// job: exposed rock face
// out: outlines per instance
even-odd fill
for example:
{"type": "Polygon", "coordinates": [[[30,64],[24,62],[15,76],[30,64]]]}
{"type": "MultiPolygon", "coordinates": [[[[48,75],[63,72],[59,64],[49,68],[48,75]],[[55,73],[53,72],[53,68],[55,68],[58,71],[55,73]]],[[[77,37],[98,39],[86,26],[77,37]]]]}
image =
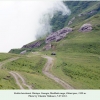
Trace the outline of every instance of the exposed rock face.
{"type": "Polygon", "coordinates": [[[72,28],[66,27],[62,29],[57,31],[57,32],[52,33],[46,38],[45,43],[49,43],[53,41],[59,41],[63,38],[67,36],[66,35],[72,31],[72,28]]]}
{"type": "Polygon", "coordinates": [[[46,45],[45,46],[44,48],[43,46],[43,50],[47,50],[51,49],[51,44],[50,43],[46,45]]]}
{"type": "Polygon", "coordinates": [[[41,43],[40,41],[36,42],[35,42],[31,44],[25,45],[21,48],[33,48],[38,47],[42,44],[41,43]]]}
{"type": "Polygon", "coordinates": [[[92,30],[92,25],[87,23],[83,25],[82,25],[80,29],[78,30],[82,32],[87,32],[92,30]]]}

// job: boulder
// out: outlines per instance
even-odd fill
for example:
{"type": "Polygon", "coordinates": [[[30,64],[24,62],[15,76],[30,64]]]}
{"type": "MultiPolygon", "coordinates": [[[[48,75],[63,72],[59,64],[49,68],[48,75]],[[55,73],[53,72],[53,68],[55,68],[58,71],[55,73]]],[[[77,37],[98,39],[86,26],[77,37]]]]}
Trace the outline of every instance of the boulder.
{"type": "Polygon", "coordinates": [[[22,55],[26,53],[26,50],[23,51],[19,53],[22,54],[22,55]]]}
{"type": "Polygon", "coordinates": [[[75,19],[75,17],[74,17],[68,22],[68,26],[73,23],[73,22],[75,19]]]}
{"type": "Polygon", "coordinates": [[[77,16],[80,17],[84,15],[84,13],[83,15],[82,13],[77,16]]]}
{"type": "Polygon", "coordinates": [[[68,23],[68,27],[71,23],[72,25],[72,21],[69,21],[68,23]]]}
{"type": "Polygon", "coordinates": [[[88,23],[84,24],[83,24],[79,30],[81,32],[88,32],[92,30],[92,25],[88,23]]]}

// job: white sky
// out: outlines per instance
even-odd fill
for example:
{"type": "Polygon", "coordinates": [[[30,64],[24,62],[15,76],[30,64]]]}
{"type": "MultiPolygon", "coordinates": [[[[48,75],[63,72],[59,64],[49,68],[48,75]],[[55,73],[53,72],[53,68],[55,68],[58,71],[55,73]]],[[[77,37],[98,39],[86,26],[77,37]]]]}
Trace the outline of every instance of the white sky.
{"type": "Polygon", "coordinates": [[[39,1],[0,1],[0,52],[8,52],[10,49],[15,48],[19,48],[23,46],[23,45],[33,41],[35,40],[35,35],[37,30],[36,30],[38,27],[38,23],[40,16],[41,18],[42,13],[43,13],[49,8],[54,6],[51,5],[56,3],[53,2],[41,1],[37,0],[39,1]]]}

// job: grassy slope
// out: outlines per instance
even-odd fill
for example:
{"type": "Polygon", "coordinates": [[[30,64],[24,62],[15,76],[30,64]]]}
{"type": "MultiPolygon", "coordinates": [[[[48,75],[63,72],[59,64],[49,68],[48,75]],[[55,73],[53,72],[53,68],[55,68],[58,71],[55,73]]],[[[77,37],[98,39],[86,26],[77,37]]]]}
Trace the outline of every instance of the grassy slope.
{"type": "MultiPolygon", "coordinates": [[[[10,76],[9,72],[5,69],[3,68],[1,69],[0,70],[0,89],[18,89],[20,88],[16,85],[15,81],[12,76],[10,76]]],[[[19,55],[8,53],[0,53],[0,63],[2,63],[2,62],[11,58],[17,57],[21,55],[19,55]]]]}
{"type": "Polygon", "coordinates": [[[99,89],[100,87],[99,85],[100,81],[100,73],[99,75],[100,71],[100,56],[94,54],[84,53],[58,53],[57,56],[56,60],[55,65],[52,70],[52,72],[56,75],[60,77],[74,87],[80,89],[99,89]]]}
{"type": "MultiPolygon", "coordinates": [[[[95,15],[87,19],[80,22],[80,20],[75,21],[71,26],[71,27],[74,26],[74,30],[72,33],[68,34],[68,36],[64,39],[58,42],[54,42],[51,44],[55,46],[55,48],[54,50],[46,51],[42,52],[45,53],[49,54],[53,51],[55,51],[57,54],[55,64],[51,72],[57,76],[58,76],[62,79],[67,82],[74,87],[79,89],[99,89],[100,87],[99,88],[100,78],[99,80],[100,74],[99,76],[100,70],[99,72],[100,68],[100,33],[99,35],[100,29],[100,23],[99,25],[100,15],[98,14],[95,15]],[[83,33],[78,31],[79,29],[84,23],[91,23],[93,26],[93,30],[90,32],[83,33]]],[[[29,78],[29,83],[32,84],[32,82],[34,82],[36,88],[41,87],[39,88],[43,88],[46,86],[44,85],[40,86],[40,84],[38,84],[43,77],[41,78],[40,80],[38,75],[35,75],[23,72],[23,76],[24,74],[28,80],[29,78]],[[32,80],[34,80],[35,81],[30,81],[29,76],[35,76],[32,78],[36,78],[32,80]]],[[[43,48],[42,47],[35,49],[35,50],[39,50],[43,48]]],[[[34,49],[32,50],[34,51],[34,49]]],[[[44,80],[45,78],[42,80],[44,80]]]]}
{"type": "MultiPolygon", "coordinates": [[[[61,89],[62,87],[54,82],[50,79],[49,79],[45,76],[42,74],[42,70],[46,62],[46,60],[37,55],[32,57],[30,57],[26,57],[26,56],[19,59],[15,61],[10,62],[3,66],[3,68],[4,68],[9,71],[11,70],[16,71],[19,73],[25,78],[26,82],[32,86],[34,87],[32,88],[39,89],[61,89]]],[[[32,54],[29,54],[29,56],[31,55],[32,56],[32,54]]]]}
{"type": "Polygon", "coordinates": [[[47,53],[48,55],[53,51],[54,51],[58,54],[55,56],[56,62],[55,60],[55,64],[52,70],[50,71],[54,74],[67,82],[74,87],[79,89],[100,89],[99,82],[100,84],[100,27],[99,23],[100,17],[100,15],[98,14],[82,22],[77,22],[77,24],[74,28],[74,31],[68,35],[65,39],[58,42],[55,42],[51,44],[55,46],[55,50],[47,51],[42,53],[47,53]],[[88,23],[87,22],[92,24],[93,26],[93,30],[90,32],[83,33],[78,31],[78,30],[84,23],[88,23]]]}
{"type": "MultiPolygon", "coordinates": [[[[97,9],[99,7],[100,1],[64,1],[65,6],[68,6],[71,11],[71,15],[67,16],[66,15],[64,16],[60,13],[62,12],[55,13],[54,17],[52,18],[50,22],[53,29],[56,30],[60,29],[67,26],[67,25],[69,21],[70,20],[74,17],[76,18],[73,23],[74,24],[72,24],[69,26],[75,28],[75,27],[80,25],[80,22],[82,22],[92,16],[93,15],[87,15],[80,17],[78,17],[78,14],[83,13],[84,13],[94,10],[92,9],[97,9]]],[[[34,41],[28,44],[25,45],[29,46],[31,44],[35,43],[33,42],[41,41],[42,43],[42,44],[40,47],[36,48],[25,48],[17,49],[13,49],[8,52],[13,53],[19,54],[21,51],[27,50],[27,52],[35,51],[40,50],[40,52],[45,44],[44,41],[45,43],[45,39],[40,39],[35,41],[34,41]]],[[[99,9],[98,12],[99,13],[100,13],[99,9]]]]}
{"type": "Polygon", "coordinates": [[[0,53],[0,62],[11,58],[17,56],[16,54],[4,53],[0,53]]]}
{"type": "MultiPolygon", "coordinates": [[[[56,47],[52,50],[42,52],[45,54],[46,52],[49,56],[53,50],[54,51],[57,53],[57,54],[55,58],[55,64],[52,70],[50,71],[54,74],[70,84],[74,87],[80,89],[100,89],[99,82],[100,84],[100,74],[99,76],[100,70],[100,26],[99,22],[100,18],[100,14],[99,13],[95,15],[91,17],[92,16],[88,16],[76,17],[76,20],[69,26],[74,28],[74,31],[68,35],[65,39],[58,42],[54,42],[51,44],[55,46],[56,47]],[[93,25],[93,29],[91,32],[83,33],[78,31],[79,29],[84,23],[90,23],[93,25]]],[[[89,3],[86,4],[90,4],[86,6],[88,7],[81,6],[81,9],[79,9],[79,5],[83,5],[85,3],[81,4],[81,2],[77,3],[76,1],[76,5],[75,7],[75,3],[67,4],[71,6],[69,8],[71,9],[72,13],[69,18],[69,19],[66,20],[65,25],[66,26],[69,20],[80,13],[88,12],[89,11],[95,8],[96,8],[97,1],[95,4],[93,2],[89,3]],[[74,4],[74,8],[73,6],[74,4]]],[[[33,51],[39,50],[43,47],[38,48],[40,49],[33,49],[33,51]]],[[[27,78],[27,75],[26,76],[27,78]]]]}
{"type": "Polygon", "coordinates": [[[98,5],[99,3],[100,5],[100,2],[98,1],[91,1],[93,2],[89,1],[64,1],[64,4],[69,7],[70,11],[71,9],[71,14],[67,19],[65,23],[65,27],[68,23],[69,21],[70,20],[74,17],[76,17],[76,22],[78,19],[79,22],[85,19],[88,19],[86,18],[91,17],[89,16],[88,15],[82,18],[79,18],[77,19],[78,14],[83,13],[84,13],[94,10],[92,9],[97,9],[98,5]],[[79,21],[79,20],[80,20],[80,21],[79,21]]]}
{"type": "Polygon", "coordinates": [[[83,17],[80,17],[79,19],[78,15],[82,13],[82,14],[86,13],[85,14],[95,9],[97,11],[99,11],[94,13],[95,14],[100,13],[100,6],[99,8],[100,1],[64,1],[65,6],[69,6],[67,7],[71,10],[71,14],[67,16],[68,15],[62,15],[61,12],[59,12],[55,13],[53,17],[50,21],[50,23],[52,27],[52,31],[56,31],[60,29],[62,29],[62,28],[67,26],[69,21],[74,17],[77,19],[73,21],[76,21],[77,23],[77,20],[80,22],[83,20],[87,19],[93,15],[94,14],[88,14],[83,17]]]}
{"type": "Polygon", "coordinates": [[[16,85],[15,81],[12,76],[11,76],[10,75],[7,70],[1,69],[0,70],[0,89],[18,89],[20,88],[16,85]],[[7,76],[9,76],[11,77],[9,77],[7,76]]]}

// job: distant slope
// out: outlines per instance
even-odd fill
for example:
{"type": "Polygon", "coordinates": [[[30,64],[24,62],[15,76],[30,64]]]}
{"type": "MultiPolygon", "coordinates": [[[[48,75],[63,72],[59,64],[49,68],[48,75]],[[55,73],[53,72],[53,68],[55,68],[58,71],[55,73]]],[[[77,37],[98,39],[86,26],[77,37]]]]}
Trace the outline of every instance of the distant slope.
{"type": "MultiPolygon", "coordinates": [[[[99,13],[100,13],[100,2],[99,1],[64,1],[64,4],[69,7],[70,10],[71,10],[71,15],[70,16],[67,16],[65,15],[65,16],[62,15],[61,12],[59,12],[55,14],[54,17],[51,19],[51,24],[53,29],[53,31],[56,31],[62,28],[67,26],[70,21],[72,21],[72,23],[68,26],[74,29],[73,31],[74,31],[67,35],[67,37],[64,39],[64,44],[62,40],[61,42],[55,42],[55,43],[51,43],[53,47],[54,46],[58,50],[58,48],[61,48],[61,49],[59,49],[59,50],[65,50],[66,48],[69,47],[70,49],[67,49],[67,51],[70,51],[70,52],[73,51],[73,49],[72,48],[74,48],[74,50],[76,50],[78,52],[78,50],[77,50],[79,48],[82,49],[81,51],[84,49],[88,52],[95,52],[96,53],[96,52],[99,52],[99,50],[95,50],[95,48],[98,48],[99,47],[99,44],[98,41],[97,42],[94,42],[95,39],[95,41],[98,40],[98,36],[99,36],[99,27],[100,27],[99,20],[100,19],[100,16],[99,13]],[[79,28],[84,24],[86,23],[91,23],[93,25],[93,31],[86,34],[81,34],[80,32],[78,32],[79,28]],[[81,44],[79,43],[78,42],[83,41],[84,42],[84,41],[87,41],[87,43],[85,42],[85,43],[82,43],[84,45],[84,47],[86,47],[82,49],[81,44]],[[61,47],[62,43],[63,45],[68,45],[68,46],[63,46],[63,47],[61,47]],[[85,48],[89,48],[92,47],[93,49],[85,49],[85,48]],[[74,18],[74,20],[71,20],[72,18],[74,18]],[[90,41],[88,41],[90,38],[91,42],[90,41]],[[91,13],[91,11],[95,11],[91,13]],[[69,44],[68,44],[68,41],[69,41],[69,44]],[[73,44],[72,44],[72,41],[73,41],[73,44]],[[75,47],[78,46],[78,48],[75,47]],[[94,36],[94,38],[92,38],[94,36]],[[76,41],[76,39],[78,40],[76,41]],[[86,39],[89,38],[89,39],[86,39]],[[81,40],[79,41],[79,40],[81,40]],[[91,45],[92,44],[92,46],[91,45]],[[81,15],[80,14],[81,14],[81,15]],[[79,15],[80,15],[80,16],[79,15]],[[95,33],[95,34],[94,34],[95,33]],[[76,42],[77,42],[77,43],[76,42]],[[66,43],[67,43],[67,44],[66,43]]],[[[27,52],[31,52],[31,51],[38,51],[38,50],[40,51],[43,50],[43,48],[46,44],[45,44],[45,38],[44,39],[37,40],[23,46],[21,49],[13,49],[9,51],[10,53],[17,53],[17,54],[21,53],[22,51],[27,50],[27,52]]],[[[80,51],[80,50],[79,51],[80,51]]]]}
{"type": "Polygon", "coordinates": [[[83,21],[79,23],[78,21],[76,26],[74,26],[74,31],[67,35],[67,37],[63,40],[59,41],[61,42],[52,43],[52,46],[53,44],[56,48],[56,51],[75,52],[79,52],[83,53],[81,52],[93,53],[100,54],[100,26],[99,22],[100,18],[100,14],[96,14],[98,15],[95,15],[90,18],[83,21]],[[86,23],[91,23],[93,27],[93,30],[89,32],[83,33],[84,32],[79,32],[80,27],[84,24],[86,23]]]}
{"type": "Polygon", "coordinates": [[[80,20],[79,19],[78,17],[78,20],[81,21],[82,21],[90,17],[95,14],[100,13],[100,1],[64,1],[64,3],[67,7],[68,5],[68,7],[71,11],[71,15],[67,16],[68,15],[62,15],[61,12],[56,13],[52,19],[51,20],[52,31],[56,31],[68,25],[68,23],[73,17],[77,17],[79,14],[83,13],[87,13],[94,10],[98,11],[92,14],[86,14],[84,17],[80,18],[80,20]]]}
{"type": "Polygon", "coordinates": [[[5,60],[9,59],[16,56],[17,57],[19,55],[7,53],[0,53],[0,62],[4,61],[5,60]]]}
{"type": "Polygon", "coordinates": [[[23,46],[21,47],[23,48],[16,49],[12,49],[8,52],[10,53],[14,53],[19,54],[25,50],[27,51],[25,52],[30,52],[39,50],[39,49],[43,48],[43,47],[45,44],[45,39],[40,39],[35,41],[34,41],[30,43],[26,44],[23,46]]]}

